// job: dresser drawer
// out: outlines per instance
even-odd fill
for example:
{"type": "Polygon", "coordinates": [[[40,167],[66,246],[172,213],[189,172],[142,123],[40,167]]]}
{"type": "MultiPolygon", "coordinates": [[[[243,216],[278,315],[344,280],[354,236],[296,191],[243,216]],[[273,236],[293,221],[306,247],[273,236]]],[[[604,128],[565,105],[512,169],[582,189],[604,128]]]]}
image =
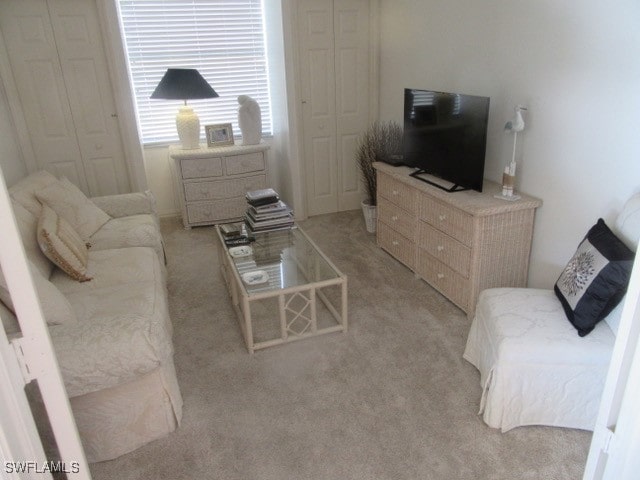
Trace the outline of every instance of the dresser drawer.
{"type": "Polygon", "coordinates": [[[470,288],[470,284],[469,280],[436,259],[421,249],[418,249],[418,255],[416,271],[426,281],[466,312],[468,311],[468,307],[470,288]]]}
{"type": "Polygon", "coordinates": [[[246,209],[246,204],[241,197],[240,198],[225,199],[208,202],[203,202],[188,204],[186,208],[189,222],[193,224],[202,223],[214,223],[221,220],[225,220],[235,218],[242,218],[246,209]]]}
{"type": "Polygon", "coordinates": [[[469,274],[471,257],[471,249],[444,233],[436,229],[424,222],[420,220],[418,230],[418,247],[423,249],[432,256],[459,273],[466,278],[469,278],[469,274]]]}
{"type": "Polygon", "coordinates": [[[415,238],[416,222],[416,217],[410,214],[404,210],[396,206],[384,198],[380,198],[378,204],[378,219],[409,239],[413,240],[415,238]]]}
{"type": "Polygon", "coordinates": [[[400,207],[410,213],[417,214],[418,210],[417,191],[409,186],[398,181],[385,174],[378,174],[377,189],[378,196],[384,197],[396,206],[400,207]]]}
{"type": "MultiPolygon", "coordinates": [[[[186,201],[196,201],[220,199],[231,197],[243,197],[247,191],[261,189],[266,187],[266,175],[258,175],[254,176],[216,181],[198,182],[184,183],[186,201]]],[[[239,202],[245,203],[243,199],[239,202]]]]}
{"type": "Polygon", "coordinates": [[[472,246],[473,236],[473,217],[470,215],[454,207],[443,204],[427,196],[423,196],[420,207],[420,219],[424,220],[437,229],[449,235],[459,241],[468,246],[472,246]]]}
{"type": "Polygon", "coordinates": [[[415,270],[415,258],[416,248],[415,243],[405,237],[382,222],[377,222],[377,241],[379,246],[390,253],[394,257],[412,270],[415,270]]]}
{"type": "Polygon", "coordinates": [[[225,163],[226,174],[231,175],[254,172],[265,171],[265,155],[261,152],[247,154],[237,155],[230,157],[225,157],[224,161],[225,163]]]}
{"type": "Polygon", "coordinates": [[[217,157],[212,158],[183,159],[180,161],[182,178],[187,179],[194,178],[215,177],[223,175],[222,163],[222,159],[217,157]]]}

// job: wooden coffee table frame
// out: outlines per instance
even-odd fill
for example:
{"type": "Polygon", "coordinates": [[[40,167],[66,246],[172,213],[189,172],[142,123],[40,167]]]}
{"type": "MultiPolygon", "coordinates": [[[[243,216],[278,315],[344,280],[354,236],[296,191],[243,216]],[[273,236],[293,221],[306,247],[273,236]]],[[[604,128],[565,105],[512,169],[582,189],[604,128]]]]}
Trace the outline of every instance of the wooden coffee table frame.
{"type": "Polygon", "coordinates": [[[333,332],[346,332],[348,328],[347,311],[347,278],[324,254],[302,229],[297,229],[317,252],[337,274],[337,278],[309,283],[303,285],[255,293],[248,293],[224,241],[218,225],[216,229],[220,243],[219,254],[220,268],[231,298],[246,345],[248,352],[252,354],[256,350],[333,332]],[[252,302],[268,299],[277,297],[280,325],[280,337],[260,342],[254,341],[251,308],[252,302]],[[319,328],[317,320],[317,299],[321,300],[337,322],[337,325],[319,328]],[[335,307],[321,289],[337,285],[340,289],[340,311],[335,307]],[[293,309],[292,300],[302,298],[304,304],[303,308],[293,309]],[[295,329],[294,324],[302,323],[304,327],[295,329]]]}

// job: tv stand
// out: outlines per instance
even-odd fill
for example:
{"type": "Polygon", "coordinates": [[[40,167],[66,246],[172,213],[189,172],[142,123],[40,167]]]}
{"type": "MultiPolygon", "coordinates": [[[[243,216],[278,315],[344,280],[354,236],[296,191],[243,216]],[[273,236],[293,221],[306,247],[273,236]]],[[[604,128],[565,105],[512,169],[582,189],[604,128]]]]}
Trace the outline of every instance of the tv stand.
{"type": "Polygon", "coordinates": [[[439,184],[427,178],[424,178],[424,175],[429,175],[434,176],[427,171],[422,169],[418,169],[409,175],[412,177],[439,188],[448,192],[455,192],[468,190],[468,188],[461,186],[457,184],[453,184],[450,188],[439,184]]]}
{"type": "Polygon", "coordinates": [[[485,180],[482,192],[470,190],[453,195],[411,176],[413,168],[392,166],[377,162],[373,164],[377,172],[377,244],[464,311],[471,317],[474,313],[479,293],[486,288],[499,287],[526,287],[535,211],[543,203],[538,199],[522,194],[519,200],[507,202],[493,197],[501,191],[501,185],[485,180]]]}

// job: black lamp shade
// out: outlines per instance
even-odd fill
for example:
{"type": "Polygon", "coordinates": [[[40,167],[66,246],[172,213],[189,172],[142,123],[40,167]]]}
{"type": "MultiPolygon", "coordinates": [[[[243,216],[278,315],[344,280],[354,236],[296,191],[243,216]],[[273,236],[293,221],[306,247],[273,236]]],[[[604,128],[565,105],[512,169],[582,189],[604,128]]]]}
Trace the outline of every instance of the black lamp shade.
{"type": "Polygon", "coordinates": [[[196,69],[179,69],[169,68],[152,94],[150,98],[155,99],[175,99],[180,100],[197,99],[214,98],[219,96],[196,69]]]}

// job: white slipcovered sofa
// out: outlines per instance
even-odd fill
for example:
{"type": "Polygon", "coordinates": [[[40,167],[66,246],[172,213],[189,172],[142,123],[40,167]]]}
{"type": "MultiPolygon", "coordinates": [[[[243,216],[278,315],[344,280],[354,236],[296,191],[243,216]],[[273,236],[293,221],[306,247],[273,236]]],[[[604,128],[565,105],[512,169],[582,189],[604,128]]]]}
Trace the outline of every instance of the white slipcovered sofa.
{"type": "MultiPolygon", "coordinates": [[[[463,356],[480,371],[480,381],[482,388],[480,411],[486,424],[505,432],[515,427],[529,425],[546,425],[590,430],[594,429],[606,377],[622,311],[623,301],[586,336],[580,336],[568,319],[558,298],[553,290],[523,288],[493,288],[481,292],[463,356]]],[[[631,197],[618,216],[612,230],[631,250],[636,251],[640,234],[640,194],[631,197]]]]}
{"type": "MultiPolygon", "coordinates": [[[[151,192],[98,197],[91,200],[107,215],[107,221],[88,238],[87,274],[92,277],[90,281],[77,281],[58,268],[43,253],[37,239],[38,220],[43,208],[37,196],[58,180],[48,172],[38,172],[23,179],[9,189],[14,211],[65,385],[87,457],[90,462],[112,459],[173,431],[181,421],[182,401],[173,361],[172,326],[168,311],[163,245],[151,192]]],[[[0,271],[0,311],[5,329],[9,335],[19,335],[19,326],[16,321],[4,279],[0,271]]]]}

